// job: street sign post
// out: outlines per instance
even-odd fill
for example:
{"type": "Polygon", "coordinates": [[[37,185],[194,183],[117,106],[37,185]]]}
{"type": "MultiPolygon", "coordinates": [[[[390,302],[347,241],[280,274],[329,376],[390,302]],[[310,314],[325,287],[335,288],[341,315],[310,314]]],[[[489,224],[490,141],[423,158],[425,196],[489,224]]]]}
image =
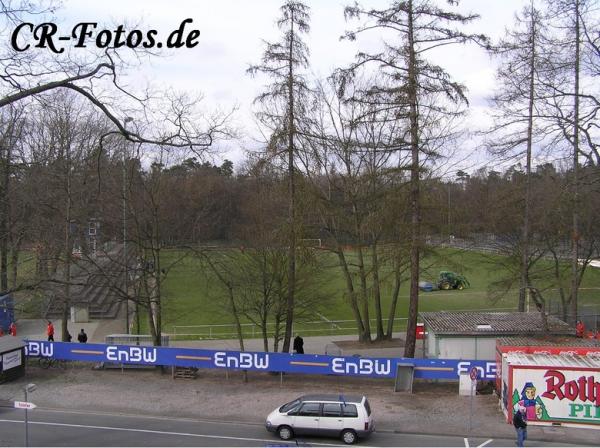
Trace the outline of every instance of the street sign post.
{"type": "Polygon", "coordinates": [[[470,408],[469,423],[469,431],[471,431],[472,427],[473,404],[473,396],[475,395],[476,391],[476,387],[477,379],[479,375],[479,371],[477,367],[472,367],[469,373],[469,374],[471,381],[472,379],[471,388],[470,408]]]}
{"type": "Polygon", "coordinates": [[[476,381],[478,377],[479,373],[479,371],[477,367],[473,367],[470,371],[470,377],[472,381],[476,381]]]}
{"type": "Polygon", "coordinates": [[[14,401],[14,407],[20,409],[33,409],[37,407],[34,403],[21,401],[14,401]]]}

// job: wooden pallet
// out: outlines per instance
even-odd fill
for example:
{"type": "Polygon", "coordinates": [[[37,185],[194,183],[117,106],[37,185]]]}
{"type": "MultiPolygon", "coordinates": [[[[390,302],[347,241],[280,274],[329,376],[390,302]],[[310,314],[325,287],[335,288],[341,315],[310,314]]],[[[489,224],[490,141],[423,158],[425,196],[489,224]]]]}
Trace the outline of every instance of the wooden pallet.
{"type": "Polygon", "coordinates": [[[193,379],[197,378],[197,368],[189,367],[180,367],[172,366],[172,379],[193,379]]]}

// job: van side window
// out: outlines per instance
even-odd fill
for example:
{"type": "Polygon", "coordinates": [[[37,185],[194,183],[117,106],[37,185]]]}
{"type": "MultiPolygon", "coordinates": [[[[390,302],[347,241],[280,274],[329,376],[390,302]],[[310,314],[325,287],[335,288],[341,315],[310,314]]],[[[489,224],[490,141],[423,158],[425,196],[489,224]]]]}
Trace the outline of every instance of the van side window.
{"type": "Polygon", "coordinates": [[[341,411],[341,407],[339,403],[324,403],[323,406],[323,416],[326,417],[341,417],[342,415],[341,411]]]}
{"type": "Polygon", "coordinates": [[[353,404],[344,404],[343,407],[343,413],[344,417],[358,417],[357,407],[353,404]]]}
{"type": "Polygon", "coordinates": [[[301,403],[301,401],[299,400],[295,400],[291,402],[285,404],[279,408],[279,412],[284,413],[289,411],[293,409],[298,407],[301,403]]]}
{"type": "Polygon", "coordinates": [[[302,416],[319,416],[320,414],[320,403],[316,403],[308,402],[309,403],[304,403],[300,409],[297,415],[302,416]]]}

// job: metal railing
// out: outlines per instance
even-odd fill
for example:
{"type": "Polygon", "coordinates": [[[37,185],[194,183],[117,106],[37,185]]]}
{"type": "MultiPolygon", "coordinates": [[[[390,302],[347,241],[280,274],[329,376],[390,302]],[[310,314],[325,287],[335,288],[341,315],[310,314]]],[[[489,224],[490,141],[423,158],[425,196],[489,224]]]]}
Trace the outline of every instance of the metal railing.
{"type": "MultiPolygon", "coordinates": [[[[171,339],[233,339],[238,337],[234,324],[209,324],[207,325],[175,325],[171,334],[171,339]]],[[[294,324],[292,331],[307,336],[336,335],[357,334],[356,320],[320,320],[322,321],[299,322],[294,324]]],[[[259,325],[252,323],[241,324],[243,337],[246,338],[261,338],[263,335],[263,330],[259,325]]],[[[407,318],[396,318],[394,321],[394,331],[401,331],[406,329],[407,318]]],[[[267,337],[273,337],[276,328],[274,323],[267,323],[266,328],[267,337]]],[[[376,319],[370,319],[371,331],[376,327],[376,319]]],[[[383,319],[384,330],[387,328],[388,319],[383,319]]],[[[280,323],[281,328],[279,333],[283,336],[284,324],[280,323]]]]}

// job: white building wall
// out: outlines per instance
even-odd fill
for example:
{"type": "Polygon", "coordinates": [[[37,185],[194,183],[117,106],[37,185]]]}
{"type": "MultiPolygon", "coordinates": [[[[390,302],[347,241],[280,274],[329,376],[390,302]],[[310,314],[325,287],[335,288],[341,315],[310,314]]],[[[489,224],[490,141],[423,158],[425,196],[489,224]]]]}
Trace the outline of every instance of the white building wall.
{"type": "Polygon", "coordinates": [[[430,358],[439,358],[438,353],[438,349],[437,345],[438,343],[438,339],[435,334],[436,333],[431,332],[427,332],[425,336],[425,357],[430,358]]]}
{"type": "Polygon", "coordinates": [[[438,356],[430,356],[445,359],[461,359],[484,360],[495,360],[496,337],[458,337],[438,336],[439,352],[438,356]]]}

